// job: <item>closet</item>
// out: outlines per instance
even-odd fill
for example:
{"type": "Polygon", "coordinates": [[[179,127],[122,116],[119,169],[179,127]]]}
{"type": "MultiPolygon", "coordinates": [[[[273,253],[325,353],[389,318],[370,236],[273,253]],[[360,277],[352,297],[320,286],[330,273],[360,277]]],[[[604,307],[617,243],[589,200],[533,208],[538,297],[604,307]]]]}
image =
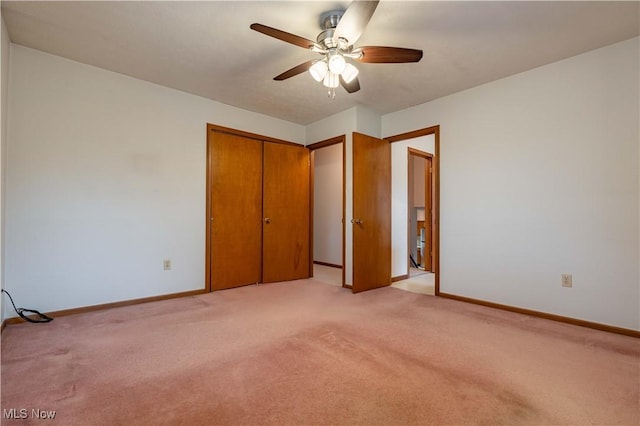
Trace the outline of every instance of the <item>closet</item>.
{"type": "Polygon", "coordinates": [[[208,124],[207,211],[207,286],[211,291],[258,283],[265,283],[306,278],[310,276],[310,195],[309,150],[303,146],[208,124]]]}

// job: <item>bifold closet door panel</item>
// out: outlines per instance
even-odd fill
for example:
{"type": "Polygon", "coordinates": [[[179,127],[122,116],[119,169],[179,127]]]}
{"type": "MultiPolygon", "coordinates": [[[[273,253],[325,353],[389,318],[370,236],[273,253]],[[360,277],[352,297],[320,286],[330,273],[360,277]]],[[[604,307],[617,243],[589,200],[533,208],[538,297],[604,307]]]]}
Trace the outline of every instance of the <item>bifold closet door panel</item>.
{"type": "Polygon", "coordinates": [[[262,142],[239,136],[219,132],[215,132],[212,139],[210,172],[211,214],[210,239],[211,289],[218,290],[261,282],[262,235],[262,142]]]}
{"type": "Polygon", "coordinates": [[[267,283],[305,278],[309,277],[310,251],[309,247],[310,231],[310,211],[309,150],[301,146],[264,142],[263,195],[263,282],[267,283]]]}

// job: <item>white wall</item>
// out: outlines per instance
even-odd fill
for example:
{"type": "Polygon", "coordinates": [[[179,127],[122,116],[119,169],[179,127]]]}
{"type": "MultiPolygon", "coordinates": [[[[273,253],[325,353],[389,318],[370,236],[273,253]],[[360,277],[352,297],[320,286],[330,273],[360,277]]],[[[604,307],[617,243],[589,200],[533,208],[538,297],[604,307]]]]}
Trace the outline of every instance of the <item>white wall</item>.
{"type": "Polygon", "coordinates": [[[362,106],[355,107],[356,115],[356,131],[367,135],[379,138],[381,137],[381,115],[367,108],[362,106]]]}
{"type": "MultiPolygon", "coordinates": [[[[0,98],[0,113],[1,117],[0,128],[1,132],[0,157],[0,288],[5,289],[4,276],[4,240],[5,218],[5,188],[6,182],[5,175],[6,169],[5,165],[6,157],[5,153],[7,136],[7,118],[9,70],[10,40],[5,24],[0,11],[0,23],[1,43],[0,47],[1,61],[1,68],[0,75],[1,79],[0,98]]],[[[0,322],[5,318],[4,302],[5,298],[3,292],[0,296],[0,322]]]]}
{"type": "Polygon", "coordinates": [[[314,150],[314,216],[313,221],[314,229],[313,250],[314,260],[335,265],[342,265],[342,247],[343,183],[343,143],[329,146],[314,150]]]}
{"type": "Polygon", "coordinates": [[[639,159],[639,39],[635,38],[408,109],[382,116],[382,135],[392,135],[441,124],[440,162],[441,166],[441,291],[474,298],[633,329],[640,330],[639,213],[640,198],[639,159]],[[573,288],[560,287],[561,273],[573,273],[573,288]]]}
{"type": "Polygon", "coordinates": [[[398,277],[408,274],[408,261],[409,255],[408,248],[409,240],[408,227],[408,213],[409,197],[408,166],[409,162],[408,149],[413,148],[425,152],[434,154],[435,142],[434,134],[392,143],[391,147],[392,167],[392,237],[392,277],[398,277]]]}
{"type": "Polygon", "coordinates": [[[305,127],[231,107],[209,100],[12,44],[11,55],[9,122],[6,206],[5,285],[19,305],[45,311],[51,311],[204,288],[206,139],[206,122],[212,123],[300,143],[304,143],[305,127]],[[172,270],[163,272],[163,259],[172,259],[172,270]]]}

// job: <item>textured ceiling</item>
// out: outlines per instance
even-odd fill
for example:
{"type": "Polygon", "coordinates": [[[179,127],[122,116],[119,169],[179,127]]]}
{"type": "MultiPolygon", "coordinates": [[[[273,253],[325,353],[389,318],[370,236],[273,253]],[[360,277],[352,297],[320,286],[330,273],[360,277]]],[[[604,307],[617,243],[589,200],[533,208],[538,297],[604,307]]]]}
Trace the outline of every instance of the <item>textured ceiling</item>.
{"type": "Polygon", "coordinates": [[[349,95],[340,87],[334,100],[328,98],[325,88],[305,73],[284,81],[274,81],[273,77],[300,63],[316,58],[317,54],[250,30],[250,24],[257,22],[314,40],[320,31],[319,17],[324,11],[347,8],[348,1],[123,2],[20,2],[2,1],[2,13],[12,42],[215,100],[219,102],[305,125],[357,105],[363,105],[381,114],[399,110],[587,51],[637,36],[640,31],[640,2],[477,2],[386,1],[382,0],[357,46],[378,45],[422,49],[425,57],[417,64],[359,64],[361,91],[349,95]]]}

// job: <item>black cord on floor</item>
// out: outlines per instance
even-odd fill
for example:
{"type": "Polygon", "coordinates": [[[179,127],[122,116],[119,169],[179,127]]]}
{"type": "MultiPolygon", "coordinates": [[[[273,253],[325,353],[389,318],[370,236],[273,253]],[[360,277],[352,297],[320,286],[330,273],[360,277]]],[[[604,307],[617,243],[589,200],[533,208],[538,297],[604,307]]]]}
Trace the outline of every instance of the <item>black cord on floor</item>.
{"type": "Polygon", "coordinates": [[[54,319],[35,310],[28,309],[22,308],[17,308],[9,292],[3,289],[1,291],[7,294],[17,314],[23,319],[28,322],[35,323],[45,323],[49,322],[54,319]],[[24,314],[25,312],[36,315],[36,319],[31,318],[24,314]]]}

